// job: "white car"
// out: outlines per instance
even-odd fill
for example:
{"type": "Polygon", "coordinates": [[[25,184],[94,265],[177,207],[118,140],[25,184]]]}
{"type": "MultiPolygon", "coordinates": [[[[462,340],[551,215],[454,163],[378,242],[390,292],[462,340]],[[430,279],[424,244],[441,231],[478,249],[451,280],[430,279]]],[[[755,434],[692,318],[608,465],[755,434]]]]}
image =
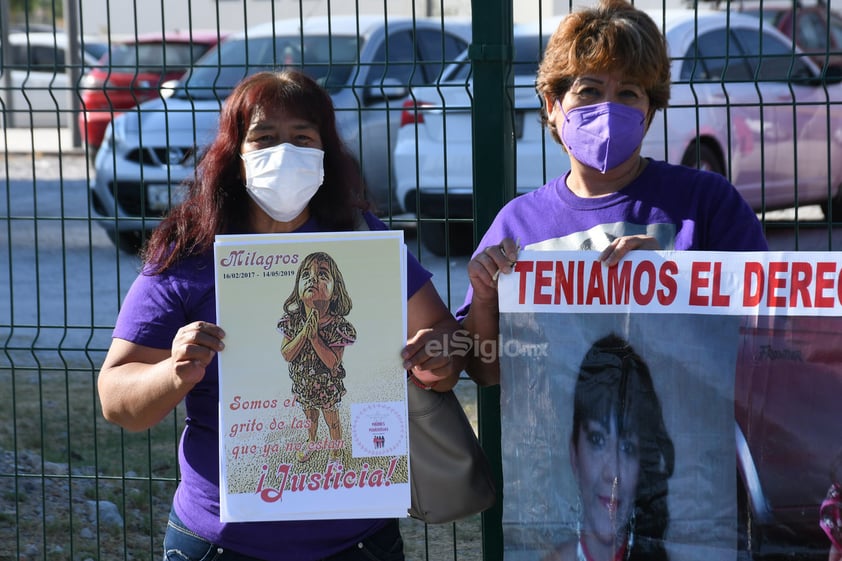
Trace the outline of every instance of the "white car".
{"type": "MultiPolygon", "coordinates": [[[[757,18],[743,14],[689,9],[650,13],[656,23],[663,22],[673,64],[670,108],[657,114],[643,143],[643,154],[675,163],[706,168],[728,176],[755,210],[760,211],[817,203],[837,217],[842,217],[842,87],[836,78],[824,78],[810,58],[793,49],[791,40],[757,18]]],[[[458,219],[451,224],[449,245],[445,245],[444,222],[421,220],[421,238],[433,253],[464,253],[472,250],[471,201],[474,192],[470,79],[462,80],[447,88],[413,89],[414,106],[409,107],[398,135],[394,158],[399,203],[426,219],[458,219]]],[[[543,176],[560,175],[569,166],[561,150],[538,125],[536,94],[520,86],[534,81],[534,76],[515,77],[515,119],[517,136],[517,193],[522,193],[543,185],[543,176]],[[523,116],[524,103],[532,103],[536,115],[523,116]]]]}
{"type": "MultiPolygon", "coordinates": [[[[15,31],[8,34],[8,77],[0,74],[0,102],[5,126],[18,128],[41,127],[65,127],[70,125],[75,117],[72,113],[72,99],[77,90],[69,84],[68,67],[71,62],[68,54],[68,35],[62,31],[15,31]]],[[[107,44],[97,39],[85,37],[79,40],[80,51],[79,77],[96,64],[107,48],[107,44]]]]}
{"type": "MultiPolygon", "coordinates": [[[[473,249],[472,225],[474,180],[473,176],[472,89],[471,64],[465,52],[460,61],[448,68],[441,83],[437,86],[413,88],[410,99],[406,100],[393,158],[397,201],[405,212],[414,213],[420,218],[420,236],[426,247],[436,255],[471,253],[473,249]],[[444,219],[453,219],[446,230],[444,219]]],[[[516,189],[519,194],[535,189],[569,169],[569,156],[553,140],[540,121],[540,102],[534,86],[538,63],[549,35],[556,27],[547,21],[542,27],[544,36],[542,40],[536,26],[519,26],[514,29],[513,50],[514,87],[513,92],[514,121],[513,126],[516,137],[516,189]]]]}
{"type": "Polygon", "coordinates": [[[470,42],[470,25],[454,20],[443,25],[439,19],[391,18],[387,21],[377,16],[337,16],[306,19],[302,25],[298,18],[261,24],[242,34],[231,36],[201,59],[170,96],[148,101],[114,119],[95,158],[95,179],[91,186],[92,209],[113,240],[126,249],[133,249],[179,197],[185,179],[192,177],[197,155],[216,133],[219,108],[238,81],[257,71],[288,67],[300,68],[321,82],[330,93],[337,112],[337,123],[342,138],[360,163],[371,199],[381,214],[390,213],[394,205],[390,157],[400,118],[401,104],[411,86],[436,83],[447,63],[454,61],[470,42]]]}

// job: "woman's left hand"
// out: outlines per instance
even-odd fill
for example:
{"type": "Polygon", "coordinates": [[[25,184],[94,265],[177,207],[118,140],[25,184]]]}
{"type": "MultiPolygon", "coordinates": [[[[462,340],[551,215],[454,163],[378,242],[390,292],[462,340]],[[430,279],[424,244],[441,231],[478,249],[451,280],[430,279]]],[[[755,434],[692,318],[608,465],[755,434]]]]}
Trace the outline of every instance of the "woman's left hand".
{"type": "Polygon", "coordinates": [[[470,347],[469,340],[466,336],[460,339],[458,335],[460,331],[455,330],[453,325],[447,324],[419,330],[408,342],[401,354],[404,361],[403,366],[413,376],[417,379],[420,385],[441,391],[445,391],[452,388],[456,383],[460,374],[465,367],[470,347]]]}
{"type": "Polygon", "coordinates": [[[602,251],[598,259],[606,265],[610,267],[615,265],[628,253],[633,250],[658,250],[662,248],[654,237],[646,235],[632,235],[630,236],[622,236],[612,241],[607,248],[602,251]]]}

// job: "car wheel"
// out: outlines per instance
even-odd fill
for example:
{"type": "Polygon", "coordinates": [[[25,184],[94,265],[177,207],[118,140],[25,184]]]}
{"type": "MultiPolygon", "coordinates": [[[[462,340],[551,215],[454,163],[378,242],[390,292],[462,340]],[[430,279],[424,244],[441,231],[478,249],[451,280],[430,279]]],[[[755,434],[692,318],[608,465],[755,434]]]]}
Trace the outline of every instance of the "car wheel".
{"type": "Polygon", "coordinates": [[[454,222],[448,223],[436,221],[429,221],[422,219],[419,224],[419,236],[425,247],[436,256],[466,256],[471,254],[474,248],[473,233],[473,225],[469,222],[454,222]]]}
{"type": "Polygon", "coordinates": [[[109,238],[120,251],[131,254],[137,254],[142,247],[146,237],[140,231],[124,231],[118,232],[109,230],[107,233],[109,238]]]}
{"type": "Polygon", "coordinates": [[[713,172],[725,176],[723,166],[714,150],[707,145],[694,143],[686,150],[681,162],[681,164],[685,166],[713,172]]]}

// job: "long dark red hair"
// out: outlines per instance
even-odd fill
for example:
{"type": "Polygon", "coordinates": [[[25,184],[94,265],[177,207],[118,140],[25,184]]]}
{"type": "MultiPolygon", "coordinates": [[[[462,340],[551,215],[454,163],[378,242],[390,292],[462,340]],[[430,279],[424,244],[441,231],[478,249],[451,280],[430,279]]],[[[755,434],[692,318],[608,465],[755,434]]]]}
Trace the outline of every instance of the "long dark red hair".
{"type": "Polygon", "coordinates": [[[183,203],[174,207],[153,232],[144,251],[144,260],[157,273],[163,272],[181,258],[210,250],[217,234],[234,233],[249,233],[250,200],[242,173],[240,150],[253,114],[258,107],[282,107],[286,112],[316,124],[319,130],[324,152],[324,182],[309,204],[310,213],[324,229],[332,231],[352,230],[361,209],[366,209],[364,185],[358,164],[342,142],[337,131],[333,104],[329,94],[312,79],[299,71],[288,70],[280,72],[262,72],[249,76],[239,83],[225,101],[220,114],[218,134],[201,157],[192,180],[188,182],[188,197],[183,203]]]}

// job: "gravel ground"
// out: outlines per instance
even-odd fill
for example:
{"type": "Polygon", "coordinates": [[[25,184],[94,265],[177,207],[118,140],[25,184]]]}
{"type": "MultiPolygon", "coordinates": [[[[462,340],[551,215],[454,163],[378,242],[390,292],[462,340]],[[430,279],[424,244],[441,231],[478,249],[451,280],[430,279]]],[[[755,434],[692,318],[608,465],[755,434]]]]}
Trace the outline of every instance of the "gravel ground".
{"type": "MultiPolygon", "coordinates": [[[[97,483],[93,466],[69,470],[67,465],[43,461],[39,455],[25,451],[17,452],[3,450],[0,454],[0,561],[23,561],[73,559],[84,561],[108,557],[92,555],[99,547],[108,552],[121,541],[125,522],[116,504],[108,501],[97,501],[97,483]]],[[[139,513],[129,513],[131,518],[137,517],[139,513]]]]}

